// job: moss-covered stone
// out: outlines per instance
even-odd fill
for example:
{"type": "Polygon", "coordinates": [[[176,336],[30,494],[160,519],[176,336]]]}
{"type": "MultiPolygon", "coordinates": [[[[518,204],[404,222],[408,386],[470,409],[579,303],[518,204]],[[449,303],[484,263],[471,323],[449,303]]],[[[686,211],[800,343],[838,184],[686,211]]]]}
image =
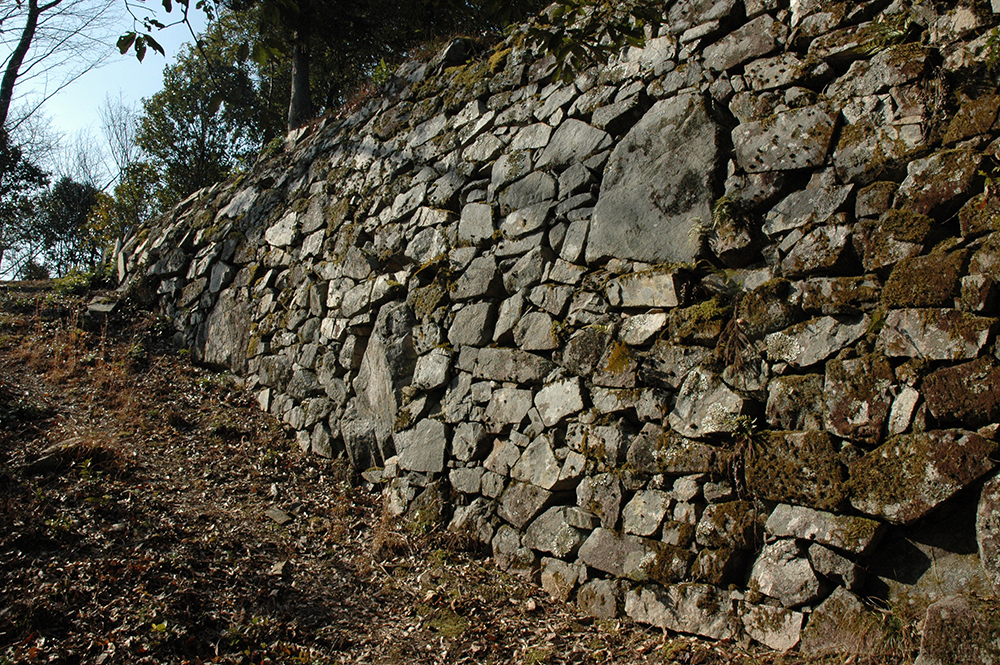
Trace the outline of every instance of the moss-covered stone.
{"type": "Polygon", "coordinates": [[[976,176],[983,158],[981,154],[968,149],[952,149],[938,152],[928,157],[912,161],[907,166],[907,176],[901,184],[895,195],[894,204],[898,208],[924,214],[946,216],[953,212],[971,187],[973,180],[976,176]]]}
{"type": "Polygon", "coordinates": [[[891,310],[887,313],[884,324],[878,334],[878,343],[885,354],[891,357],[906,357],[919,356],[934,360],[968,360],[976,357],[990,338],[998,320],[992,318],[975,316],[959,310],[949,309],[920,308],[891,310]]]}
{"type": "Polygon", "coordinates": [[[844,126],[833,156],[834,167],[842,181],[868,184],[876,180],[885,180],[901,178],[905,172],[905,167],[910,158],[923,146],[923,141],[913,141],[914,137],[903,134],[901,129],[897,127],[877,126],[873,120],[863,119],[857,123],[844,126]]]}
{"type": "Polygon", "coordinates": [[[384,112],[375,123],[373,127],[373,133],[379,138],[386,141],[401,131],[407,126],[413,106],[412,102],[402,102],[391,107],[384,112]]]}
{"type": "Polygon", "coordinates": [[[728,547],[700,549],[691,567],[690,577],[694,581],[722,587],[741,582],[744,566],[747,558],[746,552],[728,547]]]}
{"type": "Polygon", "coordinates": [[[636,375],[638,367],[638,359],[633,351],[624,342],[613,342],[606,349],[594,370],[591,379],[596,385],[614,388],[634,388],[636,384],[636,375]]]}
{"type": "Polygon", "coordinates": [[[426,98],[413,105],[413,109],[410,112],[410,126],[415,127],[426,120],[429,120],[436,115],[441,108],[441,98],[435,94],[434,96],[426,98]]]}
{"type": "Polygon", "coordinates": [[[1000,282],[1000,232],[993,232],[981,241],[981,246],[974,251],[969,261],[968,274],[981,274],[1000,282]]]}
{"type": "Polygon", "coordinates": [[[934,220],[925,215],[903,210],[892,209],[887,211],[876,221],[869,220],[860,222],[855,226],[853,237],[855,247],[866,270],[874,270],[894,264],[902,259],[920,254],[930,242],[935,225],[934,220]]]}
{"type": "Polygon", "coordinates": [[[557,362],[573,374],[584,377],[588,377],[596,370],[603,370],[605,366],[598,366],[611,342],[612,334],[610,329],[604,326],[588,326],[578,331],[570,338],[561,354],[557,354],[557,362]]]}
{"type": "Polygon", "coordinates": [[[993,469],[996,464],[989,458],[996,451],[997,443],[972,432],[958,429],[950,429],[911,434],[894,437],[863,457],[850,464],[850,480],[848,484],[851,504],[862,513],[878,517],[896,524],[909,524],[921,518],[937,506],[993,469]]]}
{"type": "Polygon", "coordinates": [[[950,145],[972,137],[987,134],[994,129],[1000,107],[1000,95],[988,94],[976,99],[963,102],[957,113],[953,116],[945,131],[943,139],[944,143],[950,145]]]}
{"type": "Polygon", "coordinates": [[[627,455],[627,461],[631,469],[639,473],[652,475],[662,473],[681,474],[707,473],[716,469],[716,452],[714,447],[691,439],[687,439],[671,431],[663,432],[650,423],[631,443],[627,455]]]}
{"type": "Polygon", "coordinates": [[[795,284],[800,295],[801,307],[806,313],[819,313],[827,315],[854,315],[872,310],[880,300],[883,288],[881,283],[876,275],[864,275],[866,276],[826,277],[809,279],[795,284]]]}
{"type": "Polygon", "coordinates": [[[695,542],[695,526],[689,523],[672,520],[666,520],[662,526],[662,541],[674,547],[688,548],[695,542]]]}
{"type": "Polygon", "coordinates": [[[418,319],[425,320],[440,306],[445,302],[448,292],[445,287],[437,283],[433,283],[427,286],[415,289],[411,291],[407,298],[407,304],[411,308],[418,319]]]}
{"type": "Polygon", "coordinates": [[[777,376],[769,383],[766,410],[767,422],[773,427],[780,430],[820,430],[824,428],[823,418],[824,412],[824,376],[817,374],[777,376]]]}
{"type": "Polygon", "coordinates": [[[888,362],[879,354],[871,354],[860,358],[845,360],[831,360],[827,363],[824,390],[826,397],[826,414],[824,418],[827,430],[837,436],[859,443],[873,445],[879,442],[885,429],[893,399],[892,389],[894,374],[888,362]]]}
{"type": "Polygon", "coordinates": [[[885,616],[868,608],[852,593],[839,586],[811,615],[808,625],[803,629],[800,651],[811,656],[834,656],[837,660],[849,655],[869,657],[886,654],[890,637],[885,616]]]}
{"type": "Polygon", "coordinates": [[[351,219],[354,211],[353,207],[348,199],[344,198],[340,198],[331,203],[324,211],[324,216],[328,231],[331,235],[335,232],[347,221],[351,219]]]}
{"type": "Polygon", "coordinates": [[[901,210],[893,209],[887,211],[879,218],[878,225],[879,230],[899,241],[918,243],[925,242],[933,229],[934,221],[925,215],[901,210]]]}
{"type": "Polygon", "coordinates": [[[879,217],[891,207],[893,197],[898,187],[898,183],[891,181],[877,181],[857,191],[855,206],[855,214],[857,218],[879,217]]]}
{"type": "Polygon", "coordinates": [[[447,515],[447,497],[441,482],[434,482],[429,485],[414,499],[403,517],[405,529],[414,534],[421,534],[428,533],[443,526],[447,515]]]}
{"type": "Polygon", "coordinates": [[[251,334],[248,340],[247,345],[246,354],[248,358],[253,358],[261,354],[264,350],[264,346],[260,337],[258,334],[251,334]]]}
{"type": "Polygon", "coordinates": [[[717,342],[727,319],[732,310],[720,297],[715,297],[690,307],[675,309],[670,312],[669,319],[669,328],[672,339],[679,344],[693,344],[711,346],[717,342]]]}
{"type": "Polygon", "coordinates": [[[612,374],[620,374],[634,368],[635,360],[633,355],[627,345],[621,342],[615,342],[609,348],[602,358],[604,362],[599,364],[600,371],[612,374]]]}
{"type": "Polygon", "coordinates": [[[751,492],[759,498],[815,508],[821,510],[833,511],[842,505],[847,495],[844,483],[845,473],[839,462],[832,438],[824,432],[806,431],[771,431],[760,435],[750,454],[745,455],[746,480],[751,492]]]}
{"type": "Polygon", "coordinates": [[[968,428],[977,428],[983,425],[1000,420],[1000,366],[991,356],[982,356],[968,363],[939,369],[925,377],[921,391],[924,395],[929,409],[936,419],[944,423],[959,423],[968,428]]]}
{"type": "Polygon", "coordinates": [[[969,593],[968,599],[965,595],[952,596],[939,600],[928,607],[924,619],[918,662],[932,664],[973,665],[1000,662],[1000,622],[997,612],[999,602],[995,599],[980,599],[969,593]]]}
{"type": "Polygon", "coordinates": [[[959,211],[960,230],[963,237],[970,238],[1000,230],[1000,197],[993,195],[984,192],[970,199],[959,211]]]}
{"type": "Polygon", "coordinates": [[[764,519],[758,512],[753,502],[747,501],[728,501],[730,502],[708,505],[696,528],[696,538],[699,545],[711,548],[729,548],[741,550],[755,550],[763,541],[763,529],[764,519]]]}
{"type": "Polygon", "coordinates": [[[944,307],[951,306],[959,292],[961,280],[961,272],[967,258],[967,253],[962,251],[947,253],[936,252],[926,256],[910,257],[897,263],[885,285],[882,301],[885,306],[891,308],[920,307],[944,307]]]}
{"type": "Polygon", "coordinates": [[[515,51],[509,48],[496,51],[487,61],[491,76],[489,82],[490,90],[494,92],[517,87],[523,83],[525,74],[527,68],[524,61],[526,53],[522,51],[515,51]]]}
{"type": "Polygon", "coordinates": [[[643,564],[635,571],[630,571],[629,578],[639,582],[648,580],[665,584],[670,584],[684,581],[688,579],[692,561],[695,557],[695,553],[683,548],[670,546],[654,541],[648,541],[651,550],[644,559],[643,564]]]}
{"type": "Polygon", "coordinates": [[[488,80],[493,73],[490,60],[468,64],[448,71],[452,74],[450,83],[442,94],[442,101],[445,112],[454,113],[470,101],[488,94],[488,80]]]}
{"type": "Polygon", "coordinates": [[[487,70],[490,75],[495,75],[502,71],[507,65],[508,58],[512,52],[511,48],[497,49],[487,60],[486,63],[487,70]]]}
{"type": "Polygon", "coordinates": [[[739,323],[744,333],[750,337],[759,337],[769,333],[784,329],[796,323],[801,317],[801,311],[789,301],[790,283],[782,278],[768,281],[745,294],[739,305],[739,323]]]}

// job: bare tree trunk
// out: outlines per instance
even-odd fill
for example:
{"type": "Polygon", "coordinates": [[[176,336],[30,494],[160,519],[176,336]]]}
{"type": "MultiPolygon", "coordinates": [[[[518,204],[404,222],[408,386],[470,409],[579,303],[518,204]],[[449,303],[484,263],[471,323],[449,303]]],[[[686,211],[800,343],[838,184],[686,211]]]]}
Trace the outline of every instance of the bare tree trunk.
{"type": "Polygon", "coordinates": [[[295,31],[292,55],[291,89],[288,116],[288,132],[302,126],[311,120],[313,113],[312,101],[309,83],[309,67],[310,55],[309,51],[310,23],[312,19],[311,5],[308,0],[303,0],[299,5],[299,14],[295,31]]]}
{"type": "Polygon", "coordinates": [[[13,94],[13,90],[25,57],[35,36],[38,24],[38,19],[41,14],[58,5],[63,0],[55,0],[43,5],[39,5],[37,0],[29,0],[27,21],[22,31],[18,45],[11,54],[0,85],[0,127],[5,127],[13,94]]]}

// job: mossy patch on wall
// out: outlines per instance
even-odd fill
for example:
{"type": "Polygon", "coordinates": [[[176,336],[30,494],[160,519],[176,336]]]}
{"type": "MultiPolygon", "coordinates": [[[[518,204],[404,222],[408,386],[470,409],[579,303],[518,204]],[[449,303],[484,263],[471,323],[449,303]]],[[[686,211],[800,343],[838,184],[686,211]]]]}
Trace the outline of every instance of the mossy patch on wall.
{"type": "Polygon", "coordinates": [[[721,333],[726,319],[733,309],[719,295],[690,307],[674,309],[669,314],[669,328],[672,339],[678,344],[714,345],[721,333]]]}
{"type": "Polygon", "coordinates": [[[796,323],[802,313],[788,300],[790,281],[783,279],[776,279],[768,281],[745,294],[740,302],[739,313],[742,320],[741,327],[747,336],[757,337],[786,328],[796,323]]]}
{"type": "Polygon", "coordinates": [[[835,511],[842,505],[847,495],[844,483],[846,477],[845,471],[839,462],[832,438],[824,432],[769,431],[761,434],[752,454],[746,460],[746,477],[749,488],[755,496],[765,499],[815,508],[820,510],[835,511]]]}
{"type": "Polygon", "coordinates": [[[966,263],[967,253],[962,251],[947,253],[936,252],[926,256],[910,257],[899,262],[892,271],[883,291],[883,304],[890,308],[919,307],[944,307],[953,305],[954,299],[959,292],[962,269],[966,263]]]}

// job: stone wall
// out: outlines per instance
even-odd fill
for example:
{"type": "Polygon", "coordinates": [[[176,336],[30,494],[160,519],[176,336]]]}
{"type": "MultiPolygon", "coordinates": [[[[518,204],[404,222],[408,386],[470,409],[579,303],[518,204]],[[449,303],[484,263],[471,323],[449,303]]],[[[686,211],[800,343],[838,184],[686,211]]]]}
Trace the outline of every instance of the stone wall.
{"type": "Polygon", "coordinates": [[[127,244],[119,262],[130,294],[155,305],[176,322],[178,340],[202,362],[237,372],[266,408],[294,430],[302,449],[347,459],[384,492],[386,510],[419,530],[441,524],[491,546],[497,563],[602,618],[624,613],[643,623],[719,639],[746,636],[776,649],[875,653],[893,641],[872,602],[906,623],[928,614],[923,661],[932,663],[956,606],[974,619],[1000,579],[996,434],[1000,413],[1000,366],[996,336],[1000,195],[996,180],[1000,98],[990,65],[1000,53],[989,6],[750,0],[679,0],[647,45],[565,83],[551,80],[552,61],[506,45],[472,58],[467,43],[455,42],[430,63],[404,65],[382,95],[353,113],[297,132],[243,176],[195,194],[127,244]]]}

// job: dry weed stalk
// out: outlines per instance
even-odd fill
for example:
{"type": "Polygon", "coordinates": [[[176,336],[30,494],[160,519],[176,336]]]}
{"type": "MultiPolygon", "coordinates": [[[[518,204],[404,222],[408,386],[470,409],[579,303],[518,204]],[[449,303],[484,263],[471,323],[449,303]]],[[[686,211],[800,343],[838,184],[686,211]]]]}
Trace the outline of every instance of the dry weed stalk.
{"type": "Polygon", "coordinates": [[[743,329],[747,321],[741,317],[742,292],[735,297],[732,315],[721,333],[718,344],[722,351],[722,357],[725,364],[730,367],[738,374],[742,374],[745,369],[751,353],[753,345],[743,329]]]}

